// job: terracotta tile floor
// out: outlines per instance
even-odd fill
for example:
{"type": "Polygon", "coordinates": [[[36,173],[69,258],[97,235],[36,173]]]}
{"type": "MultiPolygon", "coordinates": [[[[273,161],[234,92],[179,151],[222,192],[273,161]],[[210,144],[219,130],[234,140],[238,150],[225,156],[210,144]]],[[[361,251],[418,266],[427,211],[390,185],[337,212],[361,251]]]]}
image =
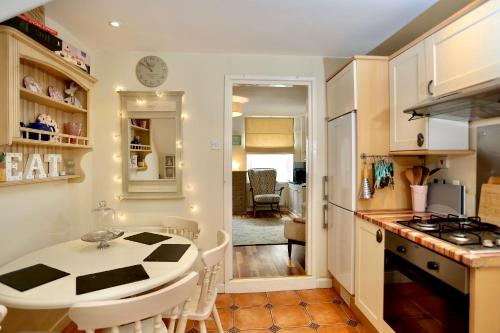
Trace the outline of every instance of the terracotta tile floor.
{"type": "MultiPolygon", "coordinates": [[[[352,313],[333,289],[312,289],[311,290],[237,294],[219,294],[217,300],[217,306],[224,330],[228,333],[363,333],[363,329],[352,313]]],[[[199,333],[197,322],[189,322],[186,331],[190,333],[199,333]]],[[[208,332],[214,332],[216,328],[213,320],[208,320],[206,323],[208,332]]]]}

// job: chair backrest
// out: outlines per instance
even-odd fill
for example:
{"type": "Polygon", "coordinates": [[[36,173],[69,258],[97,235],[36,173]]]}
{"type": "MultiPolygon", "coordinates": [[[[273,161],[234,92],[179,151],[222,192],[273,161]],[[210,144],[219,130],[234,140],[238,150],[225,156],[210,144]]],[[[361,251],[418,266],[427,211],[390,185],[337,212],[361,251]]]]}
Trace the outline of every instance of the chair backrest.
{"type": "Polygon", "coordinates": [[[186,218],[173,216],[168,216],[163,218],[162,222],[162,226],[164,227],[166,232],[178,235],[193,240],[197,239],[200,231],[197,222],[186,218]]]}
{"type": "Polygon", "coordinates": [[[256,168],[254,169],[249,169],[248,174],[251,187],[254,195],[269,194],[273,194],[275,193],[277,173],[276,169],[268,168],[256,168]]]}
{"type": "Polygon", "coordinates": [[[178,306],[182,307],[191,295],[197,283],[199,273],[191,272],[180,280],[159,290],[150,293],[135,297],[117,300],[79,303],[70,308],[68,315],[77,325],[79,330],[85,330],[88,332],[93,332],[97,329],[111,328],[112,333],[119,332],[119,326],[131,323],[135,324],[134,333],[142,333],[141,320],[154,317],[154,333],[160,333],[162,325],[162,313],[178,306]]]}
{"type": "MultiPolygon", "coordinates": [[[[1,323],[6,316],[7,314],[7,308],[5,307],[6,306],[0,305],[0,323],[1,325],[1,323]]],[[[1,330],[1,326],[0,325],[0,330],[1,330]]]]}
{"type": "Polygon", "coordinates": [[[203,266],[202,281],[198,306],[199,311],[214,305],[209,303],[215,300],[217,291],[216,287],[218,275],[222,265],[227,247],[230,241],[230,237],[228,233],[220,229],[217,234],[217,246],[214,248],[203,252],[202,257],[203,266]]]}

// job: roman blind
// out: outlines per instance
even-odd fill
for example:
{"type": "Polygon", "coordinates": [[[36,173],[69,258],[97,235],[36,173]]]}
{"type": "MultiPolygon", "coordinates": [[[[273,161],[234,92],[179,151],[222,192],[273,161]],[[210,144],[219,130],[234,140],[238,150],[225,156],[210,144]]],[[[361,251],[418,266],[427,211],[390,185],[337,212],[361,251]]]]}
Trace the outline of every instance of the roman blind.
{"type": "Polygon", "coordinates": [[[276,118],[254,117],[245,118],[245,151],[248,153],[294,153],[294,118],[276,118]]]}

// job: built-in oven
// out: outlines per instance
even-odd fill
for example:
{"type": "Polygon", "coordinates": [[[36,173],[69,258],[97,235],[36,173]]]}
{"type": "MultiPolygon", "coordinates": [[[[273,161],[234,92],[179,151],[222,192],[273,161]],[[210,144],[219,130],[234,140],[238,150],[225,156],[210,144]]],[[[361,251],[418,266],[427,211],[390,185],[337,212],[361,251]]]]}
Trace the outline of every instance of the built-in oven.
{"type": "Polygon", "coordinates": [[[469,331],[469,269],[465,266],[390,232],[386,232],[385,247],[384,303],[383,314],[384,321],[397,333],[465,333],[469,331]]]}

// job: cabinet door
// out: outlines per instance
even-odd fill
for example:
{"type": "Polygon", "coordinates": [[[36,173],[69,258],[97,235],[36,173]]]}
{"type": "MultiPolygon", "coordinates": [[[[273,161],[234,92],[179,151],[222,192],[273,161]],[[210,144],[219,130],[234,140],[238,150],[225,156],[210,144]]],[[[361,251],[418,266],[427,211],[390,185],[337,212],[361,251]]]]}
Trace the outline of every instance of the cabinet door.
{"type": "Polygon", "coordinates": [[[409,121],[409,115],[403,113],[403,110],[416,104],[426,98],[425,53],[424,42],[421,42],[390,61],[389,65],[390,79],[390,133],[391,137],[390,146],[390,151],[409,150],[416,150],[427,149],[428,136],[427,119],[421,119],[409,121]],[[419,143],[418,136],[421,135],[424,139],[422,144],[419,143]]]}
{"type": "Polygon", "coordinates": [[[356,288],[355,301],[356,305],[360,310],[378,331],[382,331],[383,323],[383,304],[384,272],[384,229],[356,217],[356,255],[355,274],[356,288]]]}
{"type": "Polygon", "coordinates": [[[354,60],[346,67],[331,79],[327,83],[327,114],[329,119],[340,116],[357,108],[356,101],[356,89],[355,85],[356,67],[356,63],[354,60]]]}
{"type": "Polygon", "coordinates": [[[490,0],[427,38],[425,43],[427,62],[427,72],[428,80],[432,80],[431,87],[433,94],[437,96],[496,78],[500,76],[500,0],[490,0]]]}

